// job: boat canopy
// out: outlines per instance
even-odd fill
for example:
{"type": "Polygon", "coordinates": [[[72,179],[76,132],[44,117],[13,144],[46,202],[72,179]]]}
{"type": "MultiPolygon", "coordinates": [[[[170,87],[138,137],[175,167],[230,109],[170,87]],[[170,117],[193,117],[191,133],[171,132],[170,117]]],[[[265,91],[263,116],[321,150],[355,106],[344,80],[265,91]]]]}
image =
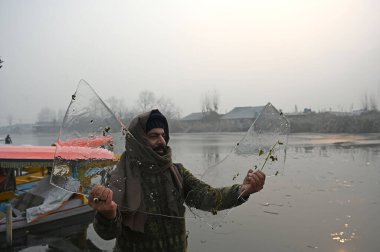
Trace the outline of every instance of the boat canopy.
{"type": "Polygon", "coordinates": [[[16,168],[33,166],[48,167],[52,167],[54,159],[55,152],[56,146],[0,146],[0,168],[16,168]]]}
{"type": "Polygon", "coordinates": [[[92,138],[75,138],[67,140],[64,141],[59,139],[57,143],[57,145],[64,146],[72,146],[91,147],[97,147],[106,145],[113,142],[113,137],[110,135],[106,135],[108,136],[100,136],[92,138]]]}
{"type": "Polygon", "coordinates": [[[94,148],[78,146],[63,146],[57,145],[59,146],[0,146],[0,168],[16,168],[33,166],[46,167],[52,167],[55,156],[68,160],[115,160],[115,156],[113,152],[103,148],[94,148]]]}

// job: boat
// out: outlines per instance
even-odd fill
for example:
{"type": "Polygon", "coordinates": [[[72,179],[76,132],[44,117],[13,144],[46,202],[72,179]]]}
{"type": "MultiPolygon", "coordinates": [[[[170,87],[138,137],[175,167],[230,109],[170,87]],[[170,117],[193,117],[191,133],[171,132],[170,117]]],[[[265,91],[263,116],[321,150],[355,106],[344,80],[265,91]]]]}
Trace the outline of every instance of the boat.
{"type": "MultiPolygon", "coordinates": [[[[0,146],[0,243],[0,248],[26,241],[24,237],[35,233],[48,232],[52,230],[61,229],[75,225],[76,223],[89,224],[92,220],[94,216],[94,211],[88,204],[87,198],[83,195],[67,191],[52,185],[50,182],[51,173],[57,148],[56,146],[0,146]]],[[[78,140],[68,142],[57,143],[60,148],[59,154],[62,159],[67,160],[88,165],[93,165],[94,162],[109,163],[115,163],[116,161],[113,152],[103,148],[92,148],[109,140],[89,142],[78,140]]]]}
{"type": "MultiPolygon", "coordinates": [[[[46,177],[38,182],[35,186],[25,193],[19,198],[11,201],[12,211],[11,223],[12,233],[12,246],[25,240],[25,237],[38,233],[46,233],[56,229],[61,229],[75,224],[78,222],[91,222],[94,216],[94,211],[87,203],[87,199],[82,195],[65,191],[50,184],[50,178],[46,177]]],[[[9,217],[0,220],[0,248],[10,244],[9,238],[7,238],[7,228],[9,228],[9,217]]]]}
{"type": "Polygon", "coordinates": [[[53,165],[55,149],[53,146],[15,146],[12,145],[8,146],[0,146],[0,203],[14,198],[18,195],[31,188],[39,180],[47,176],[53,165]]]}

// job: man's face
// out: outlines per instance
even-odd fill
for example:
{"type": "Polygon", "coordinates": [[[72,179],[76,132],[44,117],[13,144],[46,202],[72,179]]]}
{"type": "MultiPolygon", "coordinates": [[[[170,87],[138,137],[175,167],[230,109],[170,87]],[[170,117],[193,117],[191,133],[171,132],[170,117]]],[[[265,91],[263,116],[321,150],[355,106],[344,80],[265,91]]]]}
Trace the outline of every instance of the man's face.
{"type": "Polygon", "coordinates": [[[151,148],[160,155],[164,155],[166,152],[166,144],[165,137],[166,137],[164,129],[160,128],[154,128],[147,132],[147,136],[148,142],[151,148]]]}

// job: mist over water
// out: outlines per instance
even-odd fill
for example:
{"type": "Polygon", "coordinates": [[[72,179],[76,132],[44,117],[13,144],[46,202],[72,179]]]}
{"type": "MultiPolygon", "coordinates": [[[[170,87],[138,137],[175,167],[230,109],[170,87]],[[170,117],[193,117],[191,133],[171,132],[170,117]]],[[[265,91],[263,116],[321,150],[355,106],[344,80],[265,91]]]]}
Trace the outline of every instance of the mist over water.
{"type": "MultiPolygon", "coordinates": [[[[202,251],[214,252],[242,250],[253,251],[283,251],[287,252],[302,251],[365,251],[372,252],[379,251],[378,232],[380,224],[377,220],[380,209],[380,147],[379,134],[363,135],[348,135],[294,134],[289,137],[284,175],[268,178],[263,191],[251,196],[247,203],[235,209],[223,220],[222,227],[212,231],[207,224],[195,219],[187,219],[187,226],[189,233],[189,252],[202,251]]],[[[170,141],[175,162],[181,162],[197,176],[200,169],[223,159],[244,135],[243,133],[206,134],[173,134],[170,141]]],[[[106,251],[112,251],[113,241],[104,241],[97,236],[90,225],[83,237],[88,239],[86,244],[76,239],[66,239],[78,247],[92,245],[106,251]]],[[[45,144],[53,142],[56,136],[21,136],[13,135],[15,144],[45,144]]],[[[38,239],[47,239],[44,246],[34,247],[31,242],[25,251],[47,251],[48,238],[45,233],[38,239]]]]}

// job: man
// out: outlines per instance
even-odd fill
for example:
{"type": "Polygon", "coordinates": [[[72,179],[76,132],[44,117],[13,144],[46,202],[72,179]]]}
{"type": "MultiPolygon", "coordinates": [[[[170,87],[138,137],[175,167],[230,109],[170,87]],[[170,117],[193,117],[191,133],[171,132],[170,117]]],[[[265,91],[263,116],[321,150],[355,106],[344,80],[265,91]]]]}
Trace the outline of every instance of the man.
{"type": "Polygon", "coordinates": [[[168,145],[169,139],[169,130],[166,118],[157,110],[152,110],[133,119],[129,127],[129,132],[126,137],[126,150],[121,157],[117,167],[111,176],[109,187],[97,186],[92,189],[89,196],[89,203],[96,211],[94,222],[94,229],[102,239],[111,239],[116,238],[115,251],[129,251],[138,252],[143,251],[178,252],[187,251],[187,241],[184,215],[185,211],[184,204],[203,210],[213,212],[234,207],[243,203],[247,200],[250,194],[260,191],[265,183],[265,174],[260,171],[249,170],[242,185],[234,185],[230,187],[218,188],[213,188],[195,177],[181,164],[172,164],[171,150],[168,145]]]}
{"type": "Polygon", "coordinates": [[[9,134],[8,133],[5,139],[5,144],[12,144],[12,140],[9,134]]]}

